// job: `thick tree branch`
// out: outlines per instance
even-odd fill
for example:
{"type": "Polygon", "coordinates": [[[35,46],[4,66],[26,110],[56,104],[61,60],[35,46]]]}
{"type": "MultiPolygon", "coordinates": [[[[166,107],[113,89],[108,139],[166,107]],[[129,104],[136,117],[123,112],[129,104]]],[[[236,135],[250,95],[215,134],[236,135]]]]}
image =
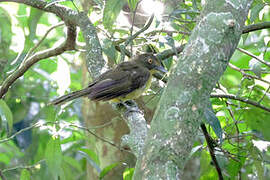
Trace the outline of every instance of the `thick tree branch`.
{"type": "Polygon", "coordinates": [[[243,32],[242,30],[243,35],[244,33],[248,33],[254,31],[265,29],[270,28],[270,21],[266,22],[265,22],[249,25],[244,27],[243,32]]]}
{"type": "Polygon", "coordinates": [[[39,61],[50,57],[59,55],[68,50],[73,50],[75,49],[76,29],[74,26],[68,26],[67,38],[66,41],[59,46],[55,48],[51,48],[43,51],[38,52],[30,57],[24,61],[22,63],[10,76],[8,76],[2,84],[0,88],[0,98],[4,98],[3,97],[8,90],[11,85],[20,77],[33,65],[39,61]]]}
{"type": "Polygon", "coordinates": [[[137,158],[142,155],[143,151],[142,152],[144,143],[148,130],[146,121],[142,113],[137,110],[135,111],[130,111],[122,114],[122,116],[129,126],[130,132],[129,134],[122,137],[122,146],[129,146],[132,151],[137,158]]]}

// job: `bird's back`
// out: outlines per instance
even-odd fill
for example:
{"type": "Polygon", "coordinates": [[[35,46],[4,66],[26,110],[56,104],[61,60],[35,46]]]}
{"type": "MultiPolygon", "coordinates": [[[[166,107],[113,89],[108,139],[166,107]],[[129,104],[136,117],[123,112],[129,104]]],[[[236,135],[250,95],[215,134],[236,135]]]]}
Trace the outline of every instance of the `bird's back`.
{"type": "Polygon", "coordinates": [[[91,87],[91,91],[88,97],[92,100],[98,101],[101,100],[105,101],[108,100],[113,100],[117,102],[122,101],[130,100],[131,99],[135,99],[141,95],[149,86],[147,82],[151,81],[151,75],[148,69],[138,64],[134,63],[134,61],[130,61],[128,62],[124,62],[120,64],[114,69],[108,71],[103,74],[88,87],[91,87]]]}

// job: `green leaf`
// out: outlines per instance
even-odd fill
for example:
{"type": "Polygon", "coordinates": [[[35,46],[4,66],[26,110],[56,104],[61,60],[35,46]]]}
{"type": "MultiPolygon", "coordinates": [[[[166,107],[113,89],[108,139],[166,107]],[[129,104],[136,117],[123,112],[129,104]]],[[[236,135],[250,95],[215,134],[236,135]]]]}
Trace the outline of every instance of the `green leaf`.
{"type": "Polygon", "coordinates": [[[252,9],[251,7],[250,22],[253,23],[255,21],[258,16],[260,12],[264,7],[264,4],[262,3],[257,3],[252,9]]]}
{"type": "Polygon", "coordinates": [[[26,169],[24,169],[21,171],[20,180],[30,180],[31,178],[30,172],[26,169]]]}
{"type": "Polygon", "coordinates": [[[7,11],[5,11],[1,6],[0,9],[0,42],[0,54],[2,58],[7,52],[11,43],[12,35],[10,32],[12,32],[11,26],[11,22],[10,17],[7,11]]]}
{"type": "Polygon", "coordinates": [[[79,150],[86,153],[96,164],[100,165],[100,163],[98,155],[93,151],[89,149],[87,149],[79,148],[79,150]]]}
{"type": "Polygon", "coordinates": [[[115,47],[113,44],[113,43],[110,39],[106,39],[103,41],[103,45],[102,47],[103,51],[106,55],[108,58],[109,62],[111,62],[116,63],[117,55],[115,47]]]}
{"type": "MultiPolygon", "coordinates": [[[[261,77],[262,67],[261,68],[261,63],[257,60],[253,58],[253,60],[252,58],[249,62],[249,66],[252,72],[254,72],[255,75],[259,77],[261,77]]],[[[262,57],[264,56],[260,56],[260,58],[262,57]]],[[[263,55],[262,53],[261,55],[263,55]]]]}
{"type": "Polygon", "coordinates": [[[270,126],[270,122],[269,124],[270,117],[270,113],[265,111],[258,108],[252,108],[246,109],[245,110],[244,116],[245,120],[249,127],[253,129],[254,130],[261,132],[264,138],[269,141],[270,139],[270,130],[269,132],[270,126]]]}
{"type": "Polygon", "coordinates": [[[107,0],[105,4],[105,6],[103,14],[103,23],[105,28],[108,29],[112,29],[112,26],[120,12],[122,8],[126,1],[124,0],[107,0]]]}
{"type": "Polygon", "coordinates": [[[166,68],[167,69],[169,70],[172,66],[173,64],[173,57],[170,57],[162,61],[166,68]]]}
{"type": "Polygon", "coordinates": [[[99,175],[99,179],[100,179],[104,178],[107,173],[108,175],[108,171],[109,172],[119,164],[120,163],[114,163],[106,167],[101,171],[99,175]]]}
{"type": "Polygon", "coordinates": [[[132,180],[132,179],[134,172],[134,168],[126,168],[124,172],[123,173],[123,180],[132,180]]]}
{"type": "Polygon", "coordinates": [[[131,10],[134,11],[138,2],[138,0],[128,0],[128,4],[131,10]]]}
{"type": "Polygon", "coordinates": [[[73,158],[69,156],[65,156],[63,157],[65,162],[80,172],[82,171],[82,168],[79,162],[73,158]]]}
{"type": "Polygon", "coordinates": [[[245,43],[248,37],[249,33],[244,33],[246,34],[242,34],[241,38],[242,38],[243,45],[245,45],[245,43]]]}
{"type": "Polygon", "coordinates": [[[259,160],[261,156],[259,150],[255,147],[253,146],[251,151],[250,153],[253,159],[257,159],[254,162],[255,167],[258,175],[258,180],[262,180],[266,179],[264,177],[264,171],[263,162],[259,160]]]}
{"type": "Polygon", "coordinates": [[[222,143],[222,132],[223,134],[222,129],[220,123],[218,119],[213,111],[212,107],[208,107],[210,106],[206,107],[205,112],[204,110],[204,115],[207,123],[210,124],[210,125],[213,129],[215,133],[222,143]]]}
{"type": "Polygon", "coordinates": [[[7,128],[7,130],[10,134],[12,132],[13,122],[13,115],[10,109],[4,100],[0,99],[0,125],[3,124],[4,124],[4,128],[7,128]]]}
{"type": "Polygon", "coordinates": [[[62,152],[61,149],[59,137],[55,139],[51,138],[48,143],[46,148],[45,155],[45,159],[47,163],[48,167],[48,168],[50,172],[53,176],[55,178],[57,178],[59,175],[61,171],[62,152]]]}
{"type": "Polygon", "coordinates": [[[8,154],[4,153],[0,153],[0,162],[5,164],[8,165],[9,164],[11,159],[13,158],[11,157],[9,157],[8,154]]]}

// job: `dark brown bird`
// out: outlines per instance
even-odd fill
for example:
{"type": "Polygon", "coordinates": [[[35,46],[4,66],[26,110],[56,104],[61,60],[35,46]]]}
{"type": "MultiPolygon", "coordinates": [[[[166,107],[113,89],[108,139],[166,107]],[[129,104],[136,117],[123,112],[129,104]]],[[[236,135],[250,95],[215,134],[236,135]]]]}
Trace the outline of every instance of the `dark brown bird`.
{"type": "Polygon", "coordinates": [[[128,100],[135,99],[142,95],[150,86],[152,80],[152,76],[156,71],[167,72],[163,67],[158,59],[154,55],[150,54],[143,54],[136,56],[133,60],[121,63],[114,68],[102,74],[95,80],[84,89],[70,93],[54,100],[49,104],[58,105],[68,101],[84,96],[88,96],[91,100],[96,101],[106,101],[111,100],[114,102],[124,102],[128,100]]]}

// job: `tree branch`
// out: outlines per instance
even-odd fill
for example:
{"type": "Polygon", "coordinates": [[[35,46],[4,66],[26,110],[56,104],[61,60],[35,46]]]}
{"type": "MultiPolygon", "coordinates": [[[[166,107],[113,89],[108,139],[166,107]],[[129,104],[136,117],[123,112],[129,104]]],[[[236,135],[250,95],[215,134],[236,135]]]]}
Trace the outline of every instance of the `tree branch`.
{"type": "Polygon", "coordinates": [[[9,75],[2,84],[0,88],[0,98],[4,98],[3,97],[6,93],[11,85],[20,77],[32,66],[39,61],[50,57],[59,55],[68,50],[74,50],[75,48],[76,31],[76,27],[72,26],[68,26],[67,38],[66,41],[59,46],[55,48],[51,48],[43,51],[40,51],[30,57],[23,62],[22,63],[10,76],[9,75]]]}
{"type": "Polygon", "coordinates": [[[209,151],[213,162],[218,174],[219,180],[223,180],[224,179],[222,173],[221,169],[216,158],[214,150],[213,140],[209,134],[208,134],[205,124],[201,124],[201,128],[205,137],[209,151]]]}
{"type": "Polygon", "coordinates": [[[23,165],[13,167],[5,169],[3,169],[3,173],[6,172],[15,170],[20,169],[30,169],[34,168],[38,165],[44,162],[45,162],[44,158],[43,160],[41,160],[36,163],[32,165],[27,165],[23,166],[23,165]]]}
{"type": "Polygon", "coordinates": [[[0,168],[0,177],[2,180],[6,180],[5,176],[3,174],[2,170],[0,168]]]}
{"type": "Polygon", "coordinates": [[[244,27],[243,32],[242,30],[243,35],[244,33],[248,33],[254,31],[265,29],[270,28],[270,21],[266,22],[265,22],[249,25],[244,27]]]}
{"type": "Polygon", "coordinates": [[[237,50],[251,57],[264,64],[269,67],[270,67],[270,63],[262,59],[255,55],[254,55],[251,53],[241,48],[237,48],[237,50]]]}
{"type": "Polygon", "coordinates": [[[247,104],[249,104],[256,107],[260,108],[266,111],[270,112],[270,108],[264,106],[254,101],[250,100],[246,98],[240,97],[235,96],[237,95],[229,94],[220,94],[212,93],[210,97],[213,98],[224,98],[231,99],[243,102],[247,104]]]}
{"type": "Polygon", "coordinates": [[[129,127],[130,132],[128,135],[124,135],[122,138],[122,141],[121,146],[123,147],[127,145],[132,151],[133,153],[137,158],[141,156],[143,152],[142,150],[143,150],[144,143],[148,130],[146,121],[143,114],[138,108],[137,104],[134,102],[133,101],[134,105],[133,107],[128,107],[132,109],[127,109],[126,112],[121,114],[123,118],[126,122],[129,127]],[[131,110],[134,108],[136,110],[131,110]]]}
{"type": "Polygon", "coordinates": [[[228,66],[233,69],[239,72],[244,76],[255,79],[259,80],[268,84],[270,84],[270,81],[268,81],[259,77],[243,72],[245,71],[241,69],[233,65],[234,64],[229,63],[228,66]]]}

